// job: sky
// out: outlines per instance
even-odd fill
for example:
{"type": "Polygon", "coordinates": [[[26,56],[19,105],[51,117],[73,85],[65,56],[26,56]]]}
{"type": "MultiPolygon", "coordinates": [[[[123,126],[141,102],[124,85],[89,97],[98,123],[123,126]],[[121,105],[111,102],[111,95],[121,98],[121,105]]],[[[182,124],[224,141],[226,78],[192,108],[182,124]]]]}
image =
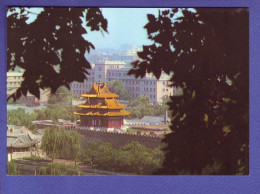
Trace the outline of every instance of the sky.
{"type": "MultiPolygon", "coordinates": [[[[90,41],[94,44],[96,48],[120,48],[121,45],[127,44],[139,46],[140,45],[144,45],[151,44],[151,41],[147,39],[147,33],[145,28],[143,27],[148,23],[147,14],[153,14],[157,17],[159,9],[157,8],[101,8],[103,15],[108,21],[108,33],[94,32],[87,31],[90,33],[82,36],[86,39],[90,41]]],[[[37,15],[33,14],[28,14],[29,18],[26,23],[31,23],[36,19],[37,15]]],[[[42,11],[42,8],[30,8],[30,11],[34,13],[38,13],[42,11]]]]}
{"type": "Polygon", "coordinates": [[[108,21],[108,34],[104,32],[104,36],[99,32],[92,32],[87,34],[86,38],[92,41],[97,48],[117,48],[124,44],[129,44],[138,46],[139,45],[146,45],[152,43],[147,38],[147,33],[144,27],[148,21],[147,18],[147,14],[154,14],[156,17],[158,14],[158,8],[101,8],[102,12],[104,16],[108,21]]]}
{"type": "MultiPolygon", "coordinates": [[[[147,32],[144,26],[148,23],[147,14],[152,14],[156,17],[158,16],[159,8],[101,8],[103,15],[108,21],[108,33],[94,32],[87,28],[88,34],[83,35],[84,38],[94,44],[96,48],[109,48],[120,49],[121,45],[134,45],[140,48],[141,45],[148,45],[153,43],[147,38],[147,32]]],[[[28,14],[29,20],[28,18],[27,23],[31,23],[37,18],[37,14],[41,12],[44,8],[30,8],[30,12],[34,14],[28,14]]],[[[182,15],[179,11],[176,17],[182,15]]],[[[160,10],[163,10],[162,7],[160,10]]]]}

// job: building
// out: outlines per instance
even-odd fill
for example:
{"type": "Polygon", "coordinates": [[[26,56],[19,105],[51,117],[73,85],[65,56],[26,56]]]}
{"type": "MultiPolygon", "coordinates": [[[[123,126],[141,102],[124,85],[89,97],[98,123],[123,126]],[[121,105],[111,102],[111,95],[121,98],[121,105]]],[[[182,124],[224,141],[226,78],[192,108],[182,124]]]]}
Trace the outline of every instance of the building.
{"type": "Polygon", "coordinates": [[[32,133],[29,129],[24,126],[8,125],[7,126],[7,155],[8,161],[12,160],[13,159],[20,158],[28,156],[31,156],[30,148],[36,148],[39,144],[41,140],[41,137],[38,136],[33,134],[32,133]]]}
{"type": "Polygon", "coordinates": [[[134,98],[138,97],[139,95],[143,95],[148,96],[151,102],[155,104],[162,102],[162,98],[166,96],[178,95],[182,95],[182,91],[181,88],[170,87],[171,82],[169,80],[170,76],[164,73],[163,73],[158,81],[152,74],[148,74],[143,78],[136,78],[133,76],[126,75],[130,69],[130,67],[126,67],[126,63],[123,61],[110,61],[106,60],[102,63],[92,64],[92,68],[89,72],[90,75],[87,75],[88,79],[82,83],[74,82],[71,85],[71,89],[74,97],[80,97],[81,94],[88,91],[92,87],[92,83],[100,81],[105,82],[110,81],[116,79],[121,80],[129,91],[131,96],[134,98]]]}
{"type": "Polygon", "coordinates": [[[94,82],[92,87],[90,91],[86,93],[81,94],[81,98],[82,97],[86,98],[86,103],[78,105],[81,110],[73,113],[76,115],[80,115],[80,126],[77,126],[77,128],[84,129],[103,131],[108,131],[123,132],[127,129],[124,128],[124,116],[128,115],[131,113],[122,109],[126,106],[117,101],[118,95],[110,92],[106,86],[105,82],[102,86],[100,81],[98,85],[94,82]]]}
{"type": "MultiPolygon", "coordinates": [[[[23,80],[23,71],[15,72],[17,71],[9,71],[11,72],[7,72],[7,98],[12,94],[20,87],[23,80]]],[[[47,104],[50,94],[51,93],[49,89],[45,90],[40,90],[40,99],[37,98],[33,95],[28,92],[26,96],[22,96],[18,99],[19,103],[26,104],[36,104],[38,105],[43,104],[47,104]]]]}
{"type": "Polygon", "coordinates": [[[7,90],[11,90],[19,88],[23,80],[23,72],[16,72],[12,71],[14,72],[7,72],[7,90]]]}

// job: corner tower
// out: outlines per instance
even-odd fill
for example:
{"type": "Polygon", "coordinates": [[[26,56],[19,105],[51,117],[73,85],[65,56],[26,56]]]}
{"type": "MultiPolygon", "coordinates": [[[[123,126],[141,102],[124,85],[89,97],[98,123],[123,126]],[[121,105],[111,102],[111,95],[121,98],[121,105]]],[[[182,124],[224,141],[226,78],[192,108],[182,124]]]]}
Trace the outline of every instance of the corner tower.
{"type": "Polygon", "coordinates": [[[80,111],[74,112],[72,113],[76,115],[80,115],[80,124],[77,128],[87,129],[91,130],[112,131],[122,131],[124,127],[123,128],[123,124],[124,116],[130,115],[130,112],[123,110],[125,106],[117,101],[118,95],[110,92],[107,87],[105,83],[101,84],[101,81],[97,84],[94,82],[92,87],[89,92],[81,94],[81,98],[82,97],[86,98],[86,102],[77,106],[80,108],[80,111]]]}

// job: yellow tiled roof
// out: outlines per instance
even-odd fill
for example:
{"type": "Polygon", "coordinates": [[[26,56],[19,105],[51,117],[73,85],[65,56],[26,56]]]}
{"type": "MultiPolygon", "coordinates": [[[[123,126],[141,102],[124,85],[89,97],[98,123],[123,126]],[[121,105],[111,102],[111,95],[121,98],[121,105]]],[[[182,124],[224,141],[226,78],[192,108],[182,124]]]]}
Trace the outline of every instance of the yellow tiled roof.
{"type": "Polygon", "coordinates": [[[94,82],[92,87],[90,91],[86,93],[81,94],[81,97],[90,97],[107,98],[113,98],[120,97],[117,94],[111,93],[108,89],[106,85],[106,84],[105,82],[102,86],[101,84],[98,85],[94,82]]]}
{"type": "Polygon", "coordinates": [[[113,99],[106,99],[104,100],[106,104],[108,107],[109,108],[120,108],[121,109],[127,107],[125,105],[118,102],[117,100],[113,99]]]}
{"type": "Polygon", "coordinates": [[[84,113],[73,112],[73,114],[78,115],[93,116],[125,116],[130,114],[130,112],[123,110],[119,111],[121,112],[109,112],[102,114],[98,112],[94,112],[84,113]]]}

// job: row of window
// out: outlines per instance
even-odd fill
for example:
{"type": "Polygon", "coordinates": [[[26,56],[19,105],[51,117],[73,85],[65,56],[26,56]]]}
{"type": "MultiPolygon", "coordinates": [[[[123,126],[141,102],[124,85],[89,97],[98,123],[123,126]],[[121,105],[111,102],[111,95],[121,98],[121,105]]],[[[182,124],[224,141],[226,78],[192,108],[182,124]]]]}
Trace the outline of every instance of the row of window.
{"type": "Polygon", "coordinates": [[[128,76],[126,75],[128,74],[124,73],[119,72],[121,73],[116,73],[108,72],[108,76],[113,76],[111,77],[115,76],[117,77],[124,76],[128,76]]]}
{"type": "Polygon", "coordinates": [[[170,83],[167,81],[163,81],[163,85],[168,85],[170,83]]]}
{"type": "Polygon", "coordinates": [[[141,80],[143,81],[137,80],[131,80],[123,79],[120,81],[122,81],[126,84],[138,84],[151,85],[155,85],[156,83],[156,81],[149,81],[141,80]]]}
{"type": "Polygon", "coordinates": [[[92,84],[93,81],[94,83],[94,78],[89,78],[88,81],[90,83],[91,83],[91,84],[87,84],[81,83],[73,83],[72,82],[71,87],[75,88],[79,88],[92,87],[92,84]]]}
{"type": "Polygon", "coordinates": [[[150,88],[144,88],[144,91],[148,92],[148,91],[152,92],[152,91],[156,92],[154,91],[157,89],[153,88],[148,89],[150,88]]]}
{"type": "Polygon", "coordinates": [[[74,95],[78,94],[87,93],[87,90],[75,90],[73,91],[74,95]]]}
{"type": "Polygon", "coordinates": [[[144,94],[140,94],[136,93],[137,94],[132,94],[133,99],[134,97],[138,97],[138,96],[142,95],[150,97],[150,99],[155,99],[156,97],[155,93],[153,96],[152,94],[148,95],[144,94]]]}
{"type": "Polygon", "coordinates": [[[8,76],[9,79],[18,79],[18,80],[23,78],[20,76],[14,76],[10,77],[8,76]]]}
{"type": "Polygon", "coordinates": [[[23,82],[7,82],[7,84],[12,85],[19,85],[23,82]]]}

